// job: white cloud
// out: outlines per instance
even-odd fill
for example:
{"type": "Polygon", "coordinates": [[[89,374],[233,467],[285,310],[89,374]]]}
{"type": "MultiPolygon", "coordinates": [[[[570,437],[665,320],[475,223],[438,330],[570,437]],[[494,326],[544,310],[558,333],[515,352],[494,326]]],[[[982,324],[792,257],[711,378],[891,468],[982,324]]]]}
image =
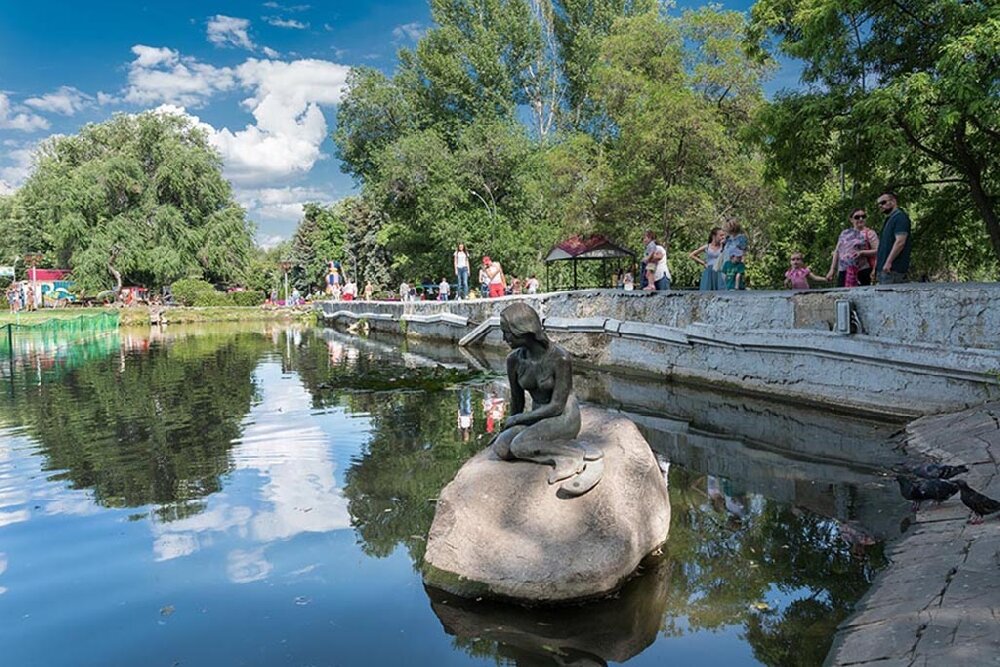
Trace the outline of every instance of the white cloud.
{"type": "Polygon", "coordinates": [[[213,143],[225,157],[228,174],[235,180],[255,181],[307,172],[320,157],[320,146],[327,136],[327,124],[320,106],[334,106],[340,102],[345,91],[349,68],[329,61],[307,59],[288,62],[265,61],[250,59],[236,69],[236,74],[242,86],[255,90],[253,95],[242,103],[251,110],[255,123],[233,133],[226,127],[213,136],[213,143]]]}
{"type": "Polygon", "coordinates": [[[265,46],[262,50],[264,55],[271,59],[276,59],[280,56],[279,52],[269,47],[265,46]]]}
{"type": "Polygon", "coordinates": [[[257,238],[257,245],[264,250],[269,250],[275,247],[284,241],[285,237],[278,235],[265,235],[257,238]]]}
{"type": "Polygon", "coordinates": [[[6,94],[0,92],[0,129],[8,129],[29,132],[37,130],[43,130],[49,128],[49,122],[44,118],[31,112],[15,109],[6,94]]]}
{"type": "Polygon", "coordinates": [[[292,19],[287,19],[271,16],[273,17],[264,17],[265,21],[272,26],[291,29],[297,29],[301,30],[309,28],[309,24],[292,19]]]}
{"type": "Polygon", "coordinates": [[[114,95],[99,91],[96,96],[96,98],[98,105],[102,106],[120,103],[122,99],[114,95]]]}
{"type": "Polygon", "coordinates": [[[254,219],[296,223],[302,218],[304,203],[315,202],[325,204],[331,203],[335,198],[316,188],[289,186],[279,188],[237,189],[235,193],[236,200],[247,209],[249,215],[254,219]]]}
{"type": "MultiPolygon", "coordinates": [[[[186,115],[206,131],[210,141],[223,157],[226,175],[240,187],[251,188],[308,172],[322,156],[321,146],[328,137],[328,127],[322,108],[338,105],[345,92],[349,67],[325,60],[304,59],[288,62],[252,59],[235,68],[217,69],[184,57],[172,50],[138,46],[133,48],[137,57],[130,69],[130,85],[124,97],[131,102],[159,103],[161,112],[186,115]],[[237,86],[252,92],[241,104],[252,113],[254,120],[241,129],[215,128],[189,113],[184,107],[202,105],[213,93],[237,86]]],[[[296,219],[302,208],[273,208],[274,202],[263,202],[261,216],[273,219],[296,219]]]]}
{"type": "Polygon", "coordinates": [[[124,94],[124,101],[145,105],[163,103],[194,107],[200,106],[216,92],[231,89],[234,84],[234,74],[231,68],[217,68],[190,57],[183,57],[174,49],[136,45],[131,48],[136,57],[130,65],[128,76],[129,85],[124,94]]]}
{"type": "Polygon", "coordinates": [[[238,18],[221,15],[217,15],[209,19],[207,26],[207,36],[209,41],[219,47],[232,46],[253,50],[255,46],[248,33],[250,23],[249,19],[238,18]]]}
{"type": "Polygon", "coordinates": [[[56,90],[39,97],[35,97],[25,100],[25,104],[37,110],[70,116],[92,104],[93,98],[70,86],[63,86],[56,90]]]}
{"type": "Polygon", "coordinates": [[[417,41],[422,37],[426,30],[422,24],[418,22],[410,22],[412,23],[403,24],[394,28],[392,32],[393,37],[397,40],[409,39],[413,41],[417,41]]]}
{"type": "Polygon", "coordinates": [[[6,160],[0,164],[0,194],[9,194],[21,186],[31,173],[34,167],[34,154],[38,144],[34,142],[26,143],[20,143],[14,142],[7,145],[11,148],[2,153],[6,160]]]}
{"type": "Polygon", "coordinates": [[[263,6],[272,9],[288,12],[300,12],[305,11],[311,8],[311,5],[306,4],[296,5],[282,5],[278,2],[271,1],[263,3],[263,6]]]}

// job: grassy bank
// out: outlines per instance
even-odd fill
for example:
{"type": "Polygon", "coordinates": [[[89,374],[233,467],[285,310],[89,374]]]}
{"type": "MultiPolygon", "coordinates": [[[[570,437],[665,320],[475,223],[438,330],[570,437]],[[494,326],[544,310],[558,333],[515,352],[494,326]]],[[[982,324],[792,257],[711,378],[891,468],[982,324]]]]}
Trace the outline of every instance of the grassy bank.
{"type": "MultiPolygon", "coordinates": [[[[220,307],[172,307],[165,310],[166,323],[232,322],[237,321],[312,321],[315,317],[311,307],[287,308],[239,307],[224,306],[220,307]]],[[[0,326],[12,322],[30,324],[52,319],[70,319],[86,315],[118,312],[121,326],[138,326],[149,325],[150,319],[148,307],[108,308],[86,308],[45,309],[41,311],[25,312],[15,315],[8,311],[0,314],[0,326]]]]}

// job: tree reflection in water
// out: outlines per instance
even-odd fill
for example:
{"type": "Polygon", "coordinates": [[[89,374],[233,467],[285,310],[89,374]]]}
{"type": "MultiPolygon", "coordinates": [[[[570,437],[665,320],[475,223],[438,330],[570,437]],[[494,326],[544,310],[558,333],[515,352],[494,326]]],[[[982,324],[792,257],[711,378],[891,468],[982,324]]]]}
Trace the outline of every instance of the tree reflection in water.
{"type": "MultiPolygon", "coordinates": [[[[604,624],[614,636],[588,642],[592,619],[608,619],[621,614],[622,599],[655,616],[655,631],[666,637],[701,631],[734,630],[742,635],[759,661],[771,665],[820,665],[837,626],[868,586],[874,571],[884,562],[878,545],[862,553],[842,540],[838,521],[730,488],[728,482],[673,465],[669,474],[673,520],[663,556],[615,599],[594,602],[565,614],[456,600],[430,591],[432,606],[448,632],[456,635],[456,644],[474,656],[488,656],[521,664],[596,664],[627,659],[620,647],[647,647],[643,623],[604,624]]],[[[346,494],[355,528],[367,554],[385,557],[400,545],[406,548],[415,568],[419,568],[434,509],[433,501],[464,461],[482,446],[493,387],[475,386],[471,403],[465,395],[469,387],[430,392],[349,394],[341,398],[349,410],[372,416],[372,434],[363,452],[346,473],[346,494]],[[465,441],[457,420],[471,404],[474,436],[465,441]]]]}
{"type": "Polygon", "coordinates": [[[220,476],[228,470],[227,453],[240,433],[240,422],[249,410],[255,391],[251,373],[270,344],[260,335],[205,334],[173,340],[169,344],[148,346],[147,337],[135,352],[128,350],[129,339],[106,349],[104,355],[72,368],[58,366],[50,376],[18,372],[8,379],[10,390],[0,405],[4,421],[22,429],[38,442],[54,480],[65,480],[75,489],[92,488],[96,502],[105,507],[135,507],[155,503],[162,520],[179,518],[201,510],[200,498],[221,489],[220,476]]]}
{"type": "MultiPolygon", "coordinates": [[[[170,521],[199,511],[203,497],[222,488],[221,476],[231,468],[230,451],[258,394],[253,371],[268,354],[280,356],[284,373],[296,373],[317,409],[336,407],[369,419],[369,438],[345,471],[343,493],[358,540],[366,554],[382,558],[404,547],[415,569],[420,567],[437,496],[465,460],[485,445],[487,428],[503,418],[503,393],[471,370],[445,367],[388,349],[347,343],[322,333],[303,333],[202,334],[155,345],[134,355],[114,349],[105,357],[61,369],[57,381],[39,381],[38,376],[15,372],[0,408],[0,420],[20,428],[38,442],[48,470],[77,488],[91,488],[98,503],[113,507],[156,504],[161,520],[170,521]]],[[[661,649],[673,637],[701,631],[725,631],[743,636],[758,661],[771,665],[821,664],[837,623],[847,615],[882,562],[881,548],[847,545],[842,525],[831,519],[735,489],[726,480],[675,465],[668,470],[673,523],[663,554],[614,598],[556,612],[457,600],[430,591],[430,604],[457,646],[470,655],[519,664],[599,664],[661,649]]]]}

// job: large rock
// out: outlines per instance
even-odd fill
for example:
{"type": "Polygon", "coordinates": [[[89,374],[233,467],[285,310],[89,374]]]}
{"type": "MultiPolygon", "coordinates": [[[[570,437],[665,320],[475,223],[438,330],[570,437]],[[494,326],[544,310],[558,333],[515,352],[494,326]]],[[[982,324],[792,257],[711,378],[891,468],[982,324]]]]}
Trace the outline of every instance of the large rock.
{"type": "Polygon", "coordinates": [[[604,474],[598,486],[582,496],[570,497],[546,480],[551,467],[529,462],[500,460],[487,448],[468,461],[441,494],[428,540],[424,566],[425,583],[463,597],[489,596],[538,603],[553,603],[597,597],[613,592],[631,576],[643,558],[663,544],[668,534],[670,518],[669,500],[665,480],[648,445],[632,421],[600,409],[584,408],[580,439],[604,451],[604,474]]]}

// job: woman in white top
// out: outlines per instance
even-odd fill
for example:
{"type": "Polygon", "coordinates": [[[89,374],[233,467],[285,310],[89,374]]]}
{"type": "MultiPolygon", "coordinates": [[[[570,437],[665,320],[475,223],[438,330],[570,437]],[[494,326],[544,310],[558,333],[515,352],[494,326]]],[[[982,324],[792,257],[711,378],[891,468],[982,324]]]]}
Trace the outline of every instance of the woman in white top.
{"type": "Polygon", "coordinates": [[[468,297],[469,265],[469,257],[465,249],[464,243],[459,243],[453,257],[453,261],[454,269],[458,284],[456,298],[460,299],[464,299],[468,297]]]}

